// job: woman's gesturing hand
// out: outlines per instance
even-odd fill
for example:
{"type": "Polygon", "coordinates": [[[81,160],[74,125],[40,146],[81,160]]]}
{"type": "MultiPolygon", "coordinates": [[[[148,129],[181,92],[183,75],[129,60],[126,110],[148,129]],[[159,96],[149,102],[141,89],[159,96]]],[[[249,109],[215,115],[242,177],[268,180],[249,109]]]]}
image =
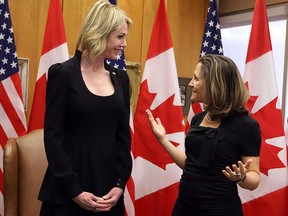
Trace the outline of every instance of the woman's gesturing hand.
{"type": "Polygon", "coordinates": [[[252,161],[250,158],[244,165],[242,161],[238,161],[238,166],[235,164],[232,165],[232,170],[228,165],[225,170],[222,171],[225,176],[232,181],[236,181],[237,182],[246,178],[246,174],[252,161]]]}
{"type": "Polygon", "coordinates": [[[149,109],[146,110],[147,115],[152,131],[157,139],[161,143],[162,140],[166,138],[166,131],[162,124],[160,119],[159,118],[155,118],[157,119],[155,120],[153,115],[149,109]]]}

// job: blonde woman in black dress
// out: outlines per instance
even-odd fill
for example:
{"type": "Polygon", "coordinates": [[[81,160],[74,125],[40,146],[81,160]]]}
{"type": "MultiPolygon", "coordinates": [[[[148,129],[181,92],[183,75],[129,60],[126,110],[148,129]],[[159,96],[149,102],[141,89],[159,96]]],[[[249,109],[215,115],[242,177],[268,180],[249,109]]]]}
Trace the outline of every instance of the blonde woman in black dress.
{"type": "Polygon", "coordinates": [[[72,58],[65,62],[51,66],[48,73],[46,112],[45,116],[44,137],[48,166],[38,198],[43,201],[40,216],[85,216],[91,215],[124,216],[124,210],[123,191],[131,173],[132,163],[130,152],[131,139],[129,123],[130,110],[129,79],[126,73],[110,66],[105,63],[106,58],[115,59],[126,45],[126,38],[131,21],[122,10],[104,0],[99,0],[93,6],[86,17],[80,33],[75,54],[72,58]]]}

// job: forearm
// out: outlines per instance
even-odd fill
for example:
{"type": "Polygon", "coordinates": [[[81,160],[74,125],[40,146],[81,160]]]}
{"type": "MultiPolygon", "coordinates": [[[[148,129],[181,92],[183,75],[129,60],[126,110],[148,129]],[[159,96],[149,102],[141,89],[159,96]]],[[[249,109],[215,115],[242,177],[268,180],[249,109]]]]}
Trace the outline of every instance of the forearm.
{"type": "Polygon", "coordinates": [[[239,182],[238,184],[241,188],[246,189],[251,191],[256,189],[258,186],[260,182],[260,174],[258,172],[254,171],[250,170],[252,171],[248,171],[246,174],[245,180],[243,182],[239,182]]]}
{"type": "Polygon", "coordinates": [[[186,156],[184,152],[178,149],[165,137],[162,137],[164,138],[158,140],[160,144],[161,144],[172,159],[176,164],[178,166],[182,169],[184,169],[185,159],[186,161],[186,156]]]}

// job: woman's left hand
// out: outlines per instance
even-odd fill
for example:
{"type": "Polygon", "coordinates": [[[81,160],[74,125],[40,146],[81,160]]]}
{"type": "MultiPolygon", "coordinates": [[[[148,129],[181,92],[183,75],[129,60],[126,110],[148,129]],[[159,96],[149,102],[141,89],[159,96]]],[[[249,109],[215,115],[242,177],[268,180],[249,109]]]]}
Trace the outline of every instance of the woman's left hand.
{"type": "Polygon", "coordinates": [[[123,189],[122,189],[118,187],[113,187],[108,193],[102,197],[104,199],[96,203],[108,205],[108,207],[102,208],[96,208],[96,210],[94,210],[98,212],[101,211],[110,211],[113,206],[115,206],[118,200],[121,196],[123,193],[123,189]]]}
{"type": "Polygon", "coordinates": [[[233,181],[237,182],[244,179],[251,163],[252,163],[252,159],[250,159],[244,164],[243,165],[242,161],[238,161],[238,166],[235,164],[232,165],[232,169],[228,166],[226,166],[225,170],[222,170],[222,172],[226,177],[232,181],[233,181]]]}

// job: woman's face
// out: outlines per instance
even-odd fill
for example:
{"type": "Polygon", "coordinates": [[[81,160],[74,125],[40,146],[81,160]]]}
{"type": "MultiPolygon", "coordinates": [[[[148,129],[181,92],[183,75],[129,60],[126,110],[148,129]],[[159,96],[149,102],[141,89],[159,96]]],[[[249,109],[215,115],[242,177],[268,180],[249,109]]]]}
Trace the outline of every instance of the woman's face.
{"type": "Polygon", "coordinates": [[[203,72],[201,71],[202,63],[199,62],[195,68],[193,77],[189,84],[189,85],[192,89],[191,101],[194,102],[198,102],[205,103],[206,89],[205,78],[203,72]]]}
{"type": "Polygon", "coordinates": [[[127,46],[126,39],[126,37],[128,33],[128,26],[126,22],[125,22],[121,28],[119,30],[112,32],[107,41],[106,47],[103,53],[102,54],[104,57],[105,58],[116,60],[118,55],[120,54],[122,49],[127,46]]]}

